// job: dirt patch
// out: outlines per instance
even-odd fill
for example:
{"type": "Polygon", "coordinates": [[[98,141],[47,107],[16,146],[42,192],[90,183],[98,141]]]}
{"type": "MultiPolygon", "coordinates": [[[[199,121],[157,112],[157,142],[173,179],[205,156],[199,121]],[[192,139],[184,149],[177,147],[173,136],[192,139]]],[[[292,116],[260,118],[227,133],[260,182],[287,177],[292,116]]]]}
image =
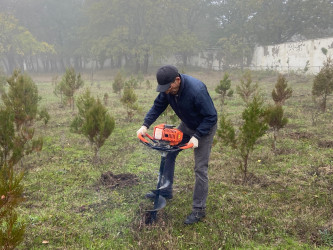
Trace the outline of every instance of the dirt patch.
{"type": "Polygon", "coordinates": [[[130,186],[134,185],[138,183],[138,179],[135,175],[127,173],[123,173],[116,175],[111,172],[111,171],[107,171],[109,172],[102,173],[100,179],[100,184],[108,188],[112,189],[118,187],[123,187],[130,186]]]}
{"type": "Polygon", "coordinates": [[[322,140],[324,141],[319,141],[318,143],[318,147],[323,148],[333,148],[333,141],[332,141],[322,140]]]}
{"type": "Polygon", "coordinates": [[[319,176],[324,176],[331,175],[333,174],[333,170],[332,166],[322,166],[320,167],[319,167],[313,171],[309,172],[309,175],[314,176],[314,175],[319,176]]]}
{"type": "Polygon", "coordinates": [[[293,154],[298,150],[291,148],[279,148],[277,149],[276,150],[276,155],[284,155],[293,154]]]}
{"type": "Polygon", "coordinates": [[[333,170],[332,166],[322,166],[324,167],[319,167],[318,170],[319,174],[322,175],[331,175],[333,174],[333,170]]]}
{"type": "Polygon", "coordinates": [[[313,138],[313,134],[306,132],[290,132],[292,133],[288,133],[287,136],[290,138],[298,140],[299,139],[309,139],[313,138]]]}
{"type": "Polygon", "coordinates": [[[261,188],[266,188],[270,185],[271,185],[270,181],[268,181],[266,177],[262,176],[257,176],[254,174],[250,172],[249,172],[247,176],[247,180],[244,182],[243,178],[237,177],[233,178],[232,183],[237,185],[258,186],[263,187],[261,188]]]}

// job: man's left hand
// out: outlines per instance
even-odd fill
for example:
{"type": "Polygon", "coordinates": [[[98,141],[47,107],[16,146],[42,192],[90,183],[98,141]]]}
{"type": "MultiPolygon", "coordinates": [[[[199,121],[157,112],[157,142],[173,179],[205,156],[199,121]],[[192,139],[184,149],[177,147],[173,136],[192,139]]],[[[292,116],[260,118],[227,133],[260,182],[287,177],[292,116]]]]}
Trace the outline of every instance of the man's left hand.
{"type": "Polygon", "coordinates": [[[197,148],[198,146],[198,139],[195,137],[193,135],[188,143],[190,144],[191,142],[193,145],[193,149],[197,148]]]}

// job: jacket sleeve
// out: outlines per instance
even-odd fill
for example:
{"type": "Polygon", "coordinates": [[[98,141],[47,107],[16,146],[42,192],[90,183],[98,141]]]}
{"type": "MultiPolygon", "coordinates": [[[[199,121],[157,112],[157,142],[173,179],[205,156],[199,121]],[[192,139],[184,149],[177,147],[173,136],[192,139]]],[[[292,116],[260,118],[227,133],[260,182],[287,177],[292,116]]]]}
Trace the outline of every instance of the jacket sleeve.
{"type": "Polygon", "coordinates": [[[206,90],[202,90],[199,95],[196,96],[195,101],[195,106],[199,113],[203,118],[201,122],[197,128],[195,133],[194,135],[198,140],[202,136],[207,135],[212,127],[217,123],[217,112],[215,108],[214,104],[206,88],[204,89],[206,90]]]}
{"type": "Polygon", "coordinates": [[[163,112],[167,107],[169,104],[167,97],[165,93],[159,93],[159,94],[156,98],[153,105],[146,115],[144,119],[144,121],[143,125],[149,128],[151,124],[153,124],[156,120],[163,112]]]}

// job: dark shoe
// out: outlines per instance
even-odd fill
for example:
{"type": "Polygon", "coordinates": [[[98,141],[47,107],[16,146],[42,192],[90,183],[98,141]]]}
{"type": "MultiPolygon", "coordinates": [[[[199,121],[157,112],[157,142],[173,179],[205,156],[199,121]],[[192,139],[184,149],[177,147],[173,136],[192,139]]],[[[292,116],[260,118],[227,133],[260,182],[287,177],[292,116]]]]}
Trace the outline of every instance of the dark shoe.
{"type": "Polygon", "coordinates": [[[184,224],[188,224],[188,225],[196,223],[200,221],[201,221],[201,219],[205,217],[205,211],[194,211],[189,215],[188,215],[184,222],[184,224]]]}
{"type": "MultiPolygon", "coordinates": [[[[152,191],[148,192],[145,196],[145,198],[149,199],[153,199],[151,200],[155,199],[156,195],[156,191],[152,191]]],[[[173,197],[172,193],[160,193],[160,195],[164,197],[166,199],[172,199],[173,197]]]]}

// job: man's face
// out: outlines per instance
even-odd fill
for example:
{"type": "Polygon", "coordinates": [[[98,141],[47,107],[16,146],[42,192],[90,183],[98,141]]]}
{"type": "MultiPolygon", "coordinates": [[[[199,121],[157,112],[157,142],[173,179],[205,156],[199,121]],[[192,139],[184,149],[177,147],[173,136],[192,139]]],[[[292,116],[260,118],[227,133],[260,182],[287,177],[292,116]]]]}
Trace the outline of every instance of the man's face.
{"type": "Polygon", "coordinates": [[[164,92],[167,94],[176,95],[178,93],[180,86],[180,81],[181,83],[180,77],[176,77],[175,81],[172,83],[171,84],[168,90],[164,92]]]}

